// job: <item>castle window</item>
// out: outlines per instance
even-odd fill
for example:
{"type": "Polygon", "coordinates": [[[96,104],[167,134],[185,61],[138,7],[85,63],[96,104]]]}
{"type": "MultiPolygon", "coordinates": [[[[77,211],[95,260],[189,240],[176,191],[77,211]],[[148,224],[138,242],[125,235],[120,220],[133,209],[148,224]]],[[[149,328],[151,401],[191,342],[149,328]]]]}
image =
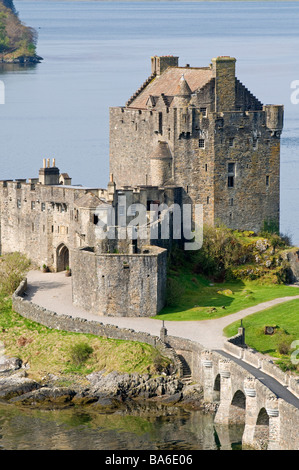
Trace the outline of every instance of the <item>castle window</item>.
{"type": "Polygon", "coordinates": [[[270,184],[270,178],[267,174],[266,179],[266,186],[269,186],[270,184]]]}
{"type": "Polygon", "coordinates": [[[163,117],[162,112],[159,112],[159,134],[161,134],[162,136],[163,130],[163,117]]]}
{"type": "Polygon", "coordinates": [[[32,232],[34,232],[34,223],[32,223],[32,232]]]}
{"type": "Polygon", "coordinates": [[[230,200],[230,206],[233,206],[234,204],[234,200],[232,197],[230,200]]]}
{"type": "Polygon", "coordinates": [[[210,202],[210,198],[211,197],[207,196],[207,204],[211,203],[210,202]]]}
{"type": "Polygon", "coordinates": [[[46,207],[45,203],[42,202],[41,205],[41,211],[44,212],[45,212],[46,207]]]}
{"type": "Polygon", "coordinates": [[[234,186],[234,176],[228,176],[228,186],[229,188],[233,188],[234,186]]]}
{"type": "Polygon", "coordinates": [[[234,187],[235,169],[235,163],[228,163],[228,186],[229,188],[233,188],[234,187]]]}
{"type": "Polygon", "coordinates": [[[31,201],[31,210],[34,210],[35,208],[35,201],[31,201]]]}
{"type": "Polygon", "coordinates": [[[205,139],[199,139],[199,148],[200,148],[204,149],[205,147],[205,139]]]}
{"type": "Polygon", "coordinates": [[[94,225],[97,225],[99,220],[98,215],[94,214],[93,217],[93,221],[94,225]]]}
{"type": "Polygon", "coordinates": [[[255,138],[253,140],[253,149],[257,149],[258,147],[258,140],[259,139],[255,138]]]}
{"type": "Polygon", "coordinates": [[[206,117],[207,115],[207,108],[205,107],[201,107],[200,109],[200,113],[202,113],[203,117],[206,117]]]}
{"type": "Polygon", "coordinates": [[[228,163],[228,172],[229,174],[234,176],[235,174],[235,163],[228,163]]]}
{"type": "Polygon", "coordinates": [[[19,199],[17,199],[17,208],[20,209],[21,207],[21,200],[19,199]]]}
{"type": "Polygon", "coordinates": [[[234,138],[230,137],[229,140],[229,145],[230,147],[234,147],[234,138]]]}
{"type": "Polygon", "coordinates": [[[205,164],[205,170],[207,173],[208,169],[208,164],[205,164]]]}

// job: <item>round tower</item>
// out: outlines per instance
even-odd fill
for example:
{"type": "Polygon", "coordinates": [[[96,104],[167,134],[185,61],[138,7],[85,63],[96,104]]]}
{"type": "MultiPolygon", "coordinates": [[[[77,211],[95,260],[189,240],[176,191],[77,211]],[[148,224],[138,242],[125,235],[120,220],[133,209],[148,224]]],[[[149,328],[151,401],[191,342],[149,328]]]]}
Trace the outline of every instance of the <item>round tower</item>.
{"type": "Polygon", "coordinates": [[[153,153],[150,158],[150,174],[151,184],[154,186],[163,186],[172,176],[172,156],[167,142],[163,141],[159,141],[153,153]]]}

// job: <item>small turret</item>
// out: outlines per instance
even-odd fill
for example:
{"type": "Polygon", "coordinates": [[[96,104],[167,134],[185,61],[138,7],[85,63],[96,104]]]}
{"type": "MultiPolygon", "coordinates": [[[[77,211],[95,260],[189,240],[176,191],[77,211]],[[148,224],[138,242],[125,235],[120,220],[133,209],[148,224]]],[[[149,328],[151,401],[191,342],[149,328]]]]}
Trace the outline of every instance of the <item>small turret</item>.
{"type": "Polygon", "coordinates": [[[189,85],[184,76],[183,74],[182,76],[177,87],[177,91],[172,103],[172,107],[177,108],[182,108],[187,107],[189,103],[191,98],[191,94],[192,92],[189,85]]]}
{"type": "Polygon", "coordinates": [[[161,186],[172,177],[172,156],[167,142],[163,141],[159,141],[153,153],[150,158],[150,170],[151,184],[154,186],[161,186]]]}
{"type": "Polygon", "coordinates": [[[266,126],[273,132],[281,132],[283,128],[284,114],[284,106],[282,105],[264,105],[263,108],[266,114],[266,126]]]}

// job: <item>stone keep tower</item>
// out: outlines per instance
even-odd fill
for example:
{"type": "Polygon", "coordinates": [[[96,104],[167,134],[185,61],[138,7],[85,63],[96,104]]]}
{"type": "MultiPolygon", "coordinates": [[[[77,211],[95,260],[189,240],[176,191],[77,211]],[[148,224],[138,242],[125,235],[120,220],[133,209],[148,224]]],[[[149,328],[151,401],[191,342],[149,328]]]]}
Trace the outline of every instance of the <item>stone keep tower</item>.
{"type": "Polygon", "coordinates": [[[213,58],[209,67],[178,66],[177,56],[151,57],[151,75],[127,102],[126,106],[110,109],[110,169],[117,187],[147,185],[162,187],[171,184],[183,188],[183,201],[204,205],[204,223],[215,224],[220,221],[230,228],[259,231],[266,220],[279,224],[280,137],[283,126],[283,105],[263,105],[235,76],[236,59],[225,56],[213,58]]]}

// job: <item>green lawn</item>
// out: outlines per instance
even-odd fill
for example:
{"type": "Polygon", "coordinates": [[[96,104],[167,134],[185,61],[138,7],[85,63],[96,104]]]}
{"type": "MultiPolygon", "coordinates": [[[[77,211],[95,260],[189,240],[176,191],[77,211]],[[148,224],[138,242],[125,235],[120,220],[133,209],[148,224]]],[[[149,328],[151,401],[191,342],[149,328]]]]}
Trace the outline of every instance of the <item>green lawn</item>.
{"type": "MultiPolygon", "coordinates": [[[[281,365],[290,363],[290,356],[292,349],[284,354],[279,353],[279,346],[282,344],[290,346],[292,342],[299,339],[299,300],[293,300],[251,315],[243,319],[243,324],[245,328],[245,343],[249,346],[264,354],[268,354],[272,356],[280,359],[281,365]],[[274,335],[266,335],[264,332],[264,326],[276,326],[274,335]]],[[[234,336],[237,332],[240,322],[238,321],[230,325],[224,329],[224,334],[229,337],[234,336]]]]}
{"type": "Polygon", "coordinates": [[[11,299],[0,296],[0,346],[4,343],[4,354],[10,357],[18,357],[30,366],[28,373],[31,378],[39,380],[48,373],[56,375],[83,377],[89,373],[99,371],[104,369],[108,372],[115,370],[122,373],[129,373],[136,372],[141,374],[146,373],[157,374],[157,366],[166,367],[169,363],[169,359],[162,357],[156,349],[147,344],[131,341],[112,339],[88,334],[67,332],[61,330],[51,329],[27,319],[12,311],[11,304],[11,299]],[[93,349],[89,358],[78,365],[72,358],[73,345],[87,344],[93,349]]]}
{"type": "Polygon", "coordinates": [[[202,320],[218,318],[227,315],[231,314],[266,301],[281,297],[299,295],[299,290],[298,288],[281,284],[263,284],[259,281],[239,281],[220,283],[213,283],[200,275],[181,272],[179,273],[172,273],[171,277],[177,280],[184,290],[176,306],[168,306],[161,310],[159,314],[152,318],[161,320],[174,321],[202,320]]]}

